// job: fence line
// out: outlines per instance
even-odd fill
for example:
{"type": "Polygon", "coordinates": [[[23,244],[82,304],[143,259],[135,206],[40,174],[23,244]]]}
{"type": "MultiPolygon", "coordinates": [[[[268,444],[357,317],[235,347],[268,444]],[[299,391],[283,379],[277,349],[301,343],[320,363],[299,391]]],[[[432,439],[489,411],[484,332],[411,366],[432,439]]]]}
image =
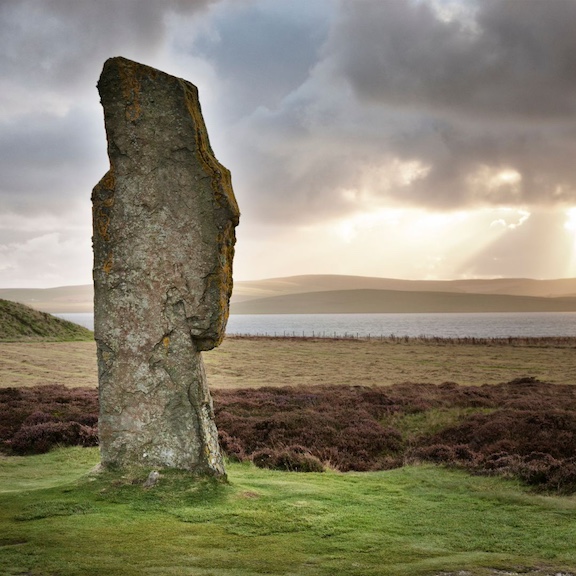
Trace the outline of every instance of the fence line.
{"type": "Polygon", "coordinates": [[[382,334],[378,335],[354,333],[320,332],[313,331],[309,334],[292,331],[285,331],[281,333],[270,333],[266,332],[248,333],[226,333],[227,338],[255,339],[317,340],[339,340],[372,342],[384,342],[392,344],[411,343],[421,342],[420,343],[444,345],[509,345],[563,347],[576,347],[576,337],[566,336],[488,337],[445,337],[421,335],[417,336],[398,336],[393,334],[387,335],[382,334]]]}

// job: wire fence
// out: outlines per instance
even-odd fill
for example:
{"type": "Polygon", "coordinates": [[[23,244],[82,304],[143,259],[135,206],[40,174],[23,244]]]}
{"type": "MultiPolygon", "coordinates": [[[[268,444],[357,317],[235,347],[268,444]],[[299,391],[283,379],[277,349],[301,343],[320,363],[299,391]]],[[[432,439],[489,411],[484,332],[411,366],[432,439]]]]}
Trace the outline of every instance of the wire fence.
{"type": "Polygon", "coordinates": [[[414,343],[445,345],[496,345],[546,347],[576,348],[576,337],[568,336],[559,336],[553,337],[549,336],[511,337],[445,337],[421,335],[417,336],[398,336],[393,334],[387,335],[382,334],[378,335],[346,332],[342,333],[319,331],[312,331],[311,333],[291,331],[285,331],[281,333],[277,332],[269,333],[265,332],[259,333],[230,333],[225,336],[229,338],[250,339],[305,340],[310,341],[319,340],[381,342],[391,344],[414,343]]]}

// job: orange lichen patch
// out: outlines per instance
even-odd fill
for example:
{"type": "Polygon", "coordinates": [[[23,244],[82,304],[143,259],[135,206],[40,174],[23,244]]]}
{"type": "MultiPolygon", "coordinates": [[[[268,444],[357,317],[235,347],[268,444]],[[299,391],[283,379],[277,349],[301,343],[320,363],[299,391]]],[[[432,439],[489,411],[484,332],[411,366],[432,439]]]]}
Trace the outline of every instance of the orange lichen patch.
{"type": "Polygon", "coordinates": [[[118,61],[118,72],[120,77],[122,93],[127,103],[125,113],[127,121],[135,121],[140,117],[141,113],[140,95],[141,89],[139,78],[135,73],[135,63],[123,59],[118,61]]]}
{"type": "Polygon", "coordinates": [[[212,187],[217,205],[228,210],[236,225],[238,222],[240,212],[233,192],[230,172],[216,160],[210,145],[206,127],[202,117],[200,105],[196,89],[190,84],[183,80],[179,80],[185,95],[185,103],[191,117],[195,123],[196,143],[197,156],[211,178],[212,187]]]}
{"type": "Polygon", "coordinates": [[[94,220],[96,232],[105,240],[108,241],[110,238],[108,230],[110,222],[110,216],[101,210],[99,209],[95,209],[95,216],[94,220]]]}
{"type": "Polygon", "coordinates": [[[92,199],[93,203],[93,214],[94,230],[100,237],[106,241],[110,241],[109,228],[111,217],[111,209],[114,204],[114,194],[116,181],[114,172],[111,168],[95,187],[93,191],[92,199]]]}
{"type": "Polygon", "coordinates": [[[154,69],[126,59],[118,58],[117,60],[118,72],[120,77],[122,93],[127,103],[125,113],[127,121],[135,121],[141,116],[142,112],[140,99],[141,87],[141,79],[145,76],[153,78],[157,77],[158,71],[154,69]]]}
{"type": "Polygon", "coordinates": [[[116,183],[116,179],[115,174],[112,168],[103,176],[98,185],[107,190],[111,191],[115,190],[116,183]]]}
{"type": "Polygon", "coordinates": [[[102,269],[107,275],[111,272],[113,265],[113,258],[112,253],[109,253],[106,260],[103,265],[102,269]]]}

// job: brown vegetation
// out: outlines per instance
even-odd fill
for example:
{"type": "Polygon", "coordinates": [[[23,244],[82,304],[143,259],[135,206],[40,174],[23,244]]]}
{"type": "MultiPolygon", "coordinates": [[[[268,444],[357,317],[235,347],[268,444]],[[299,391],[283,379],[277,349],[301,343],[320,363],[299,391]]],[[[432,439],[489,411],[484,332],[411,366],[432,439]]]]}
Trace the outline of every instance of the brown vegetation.
{"type": "MultiPolygon", "coordinates": [[[[230,458],[241,460],[250,459],[260,466],[298,471],[320,471],[326,466],[343,471],[382,470],[420,461],[429,461],[467,469],[475,473],[515,477],[533,486],[565,493],[576,492],[576,386],[545,384],[530,377],[494,386],[469,387],[448,383],[440,385],[406,383],[385,388],[354,386],[295,387],[225,390],[214,391],[216,417],[222,446],[230,458]]],[[[68,389],[63,386],[46,386],[26,389],[0,388],[0,441],[4,451],[15,453],[43,452],[56,444],[92,445],[96,442],[97,392],[91,389],[68,389]]]]}
{"type": "Polygon", "coordinates": [[[81,388],[70,389],[63,386],[52,385],[26,388],[10,388],[0,389],[0,447],[9,452],[17,454],[44,453],[56,445],[75,445],[92,446],[97,445],[98,398],[96,390],[81,388]]]}
{"type": "MultiPolygon", "coordinates": [[[[495,384],[527,376],[551,383],[576,383],[576,364],[573,360],[576,338],[449,339],[433,338],[389,338],[365,340],[347,339],[226,337],[221,346],[203,355],[210,388],[245,388],[271,386],[349,385],[386,386],[407,381],[437,384],[447,380],[463,385],[495,384]]],[[[70,387],[97,387],[96,347],[94,342],[33,342],[24,344],[0,342],[0,387],[17,387],[50,384],[63,384],[70,387]]]]}

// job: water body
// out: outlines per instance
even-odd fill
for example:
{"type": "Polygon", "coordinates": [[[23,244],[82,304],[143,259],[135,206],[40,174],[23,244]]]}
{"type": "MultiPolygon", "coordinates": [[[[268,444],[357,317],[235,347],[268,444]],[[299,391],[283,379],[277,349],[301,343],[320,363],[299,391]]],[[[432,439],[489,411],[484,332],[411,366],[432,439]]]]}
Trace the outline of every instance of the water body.
{"type": "MultiPolygon", "coordinates": [[[[539,312],[537,313],[475,313],[351,314],[297,314],[231,315],[227,327],[227,334],[246,335],[343,337],[341,336],[377,337],[381,336],[416,337],[421,336],[455,338],[474,337],[478,338],[576,336],[576,312],[539,312]]],[[[94,322],[92,313],[63,313],[56,316],[75,322],[93,330],[94,322]]]]}

